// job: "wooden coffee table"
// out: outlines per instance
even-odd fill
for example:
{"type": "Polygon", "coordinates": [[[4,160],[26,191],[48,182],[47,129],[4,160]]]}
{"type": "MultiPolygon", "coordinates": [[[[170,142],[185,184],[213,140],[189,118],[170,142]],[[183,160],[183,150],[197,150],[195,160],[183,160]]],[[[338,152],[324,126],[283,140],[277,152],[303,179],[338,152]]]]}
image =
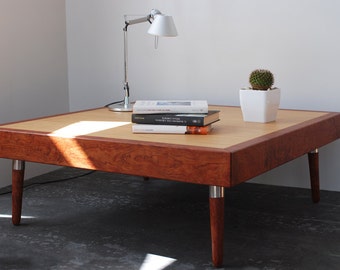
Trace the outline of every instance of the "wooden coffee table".
{"type": "Polygon", "coordinates": [[[224,202],[224,188],[230,188],[308,153],[311,182],[312,198],[314,202],[319,202],[318,148],[338,139],[340,135],[340,113],[290,110],[279,110],[277,120],[269,124],[243,122],[240,107],[210,106],[210,109],[220,110],[221,121],[215,123],[212,133],[208,135],[132,134],[131,129],[131,114],[124,112],[112,112],[104,108],[83,111],[0,125],[0,158],[13,159],[12,176],[12,222],[16,225],[20,224],[25,161],[43,163],[159,178],[209,186],[212,253],[212,260],[215,267],[221,266],[223,262],[224,202]]]}

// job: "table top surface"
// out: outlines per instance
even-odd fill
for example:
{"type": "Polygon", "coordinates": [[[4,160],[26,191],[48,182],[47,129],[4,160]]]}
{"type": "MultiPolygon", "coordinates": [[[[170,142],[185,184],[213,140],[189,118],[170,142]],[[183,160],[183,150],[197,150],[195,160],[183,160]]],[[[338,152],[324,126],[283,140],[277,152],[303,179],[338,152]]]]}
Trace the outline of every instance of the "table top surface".
{"type": "Polygon", "coordinates": [[[70,113],[7,124],[0,125],[0,129],[6,129],[17,130],[21,132],[43,133],[49,136],[70,138],[79,136],[98,137],[110,139],[117,139],[158,143],[204,147],[223,149],[263,136],[298,125],[307,121],[314,120],[329,114],[328,112],[303,111],[293,110],[279,110],[276,122],[264,123],[243,122],[240,107],[210,106],[210,109],[220,110],[220,121],[213,123],[213,129],[210,134],[206,135],[159,134],[136,134],[132,133],[131,124],[131,113],[123,112],[113,112],[105,108],[96,109],[70,113]]]}
{"type": "Polygon", "coordinates": [[[220,121],[214,123],[212,132],[207,135],[157,134],[133,134],[131,126],[131,113],[123,112],[113,112],[105,108],[101,108],[0,125],[0,157],[5,158],[58,165],[138,175],[210,185],[230,187],[250,179],[333,141],[337,140],[340,136],[340,113],[290,110],[279,110],[276,122],[266,123],[243,122],[240,107],[210,106],[210,109],[220,110],[220,121]]]}

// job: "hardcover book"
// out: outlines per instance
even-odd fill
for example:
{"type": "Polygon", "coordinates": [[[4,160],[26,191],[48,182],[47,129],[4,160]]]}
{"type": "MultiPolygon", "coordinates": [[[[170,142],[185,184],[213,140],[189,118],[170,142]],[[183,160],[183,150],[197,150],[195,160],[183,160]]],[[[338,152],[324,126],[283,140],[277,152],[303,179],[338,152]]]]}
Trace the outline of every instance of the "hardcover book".
{"type": "Polygon", "coordinates": [[[135,133],[157,133],[178,134],[194,134],[205,135],[209,133],[211,131],[212,127],[211,125],[203,126],[204,127],[196,126],[186,126],[164,125],[158,125],[138,124],[133,124],[132,127],[132,132],[135,133]]]}
{"type": "Polygon", "coordinates": [[[206,100],[137,100],[133,106],[133,113],[139,114],[172,113],[208,113],[208,104],[206,100]]]}
{"type": "Polygon", "coordinates": [[[195,126],[205,126],[219,120],[219,110],[209,110],[208,113],[204,114],[180,113],[174,113],[152,114],[132,114],[132,120],[131,118],[132,123],[145,124],[149,124],[172,125],[195,126]]]}

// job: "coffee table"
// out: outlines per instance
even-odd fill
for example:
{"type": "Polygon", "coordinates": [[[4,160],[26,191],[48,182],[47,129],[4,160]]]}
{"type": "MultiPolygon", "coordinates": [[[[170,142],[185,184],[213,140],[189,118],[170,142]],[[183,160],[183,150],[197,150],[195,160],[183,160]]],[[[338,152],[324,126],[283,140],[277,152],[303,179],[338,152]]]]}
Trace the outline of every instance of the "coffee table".
{"type": "Polygon", "coordinates": [[[308,153],[312,198],[315,203],[319,201],[319,183],[318,148],[338,139],[340,135],[340,113],[334,112],[301,111],[295,110],[279,110],[277,120],[267,124],[243,122],[240,107],[210,106],[210,109],[220,110],[220,121],[215,123],[213,131],[208,135],[137,134],[131,132],[131,113],[121,112],[112,112],[105,108],[100,108],[0,125],[0,158],[13,159],[12,174],[12,222],[16,225],[20,225],[25,161],[58,165],[151,177],[203,185],[207,185],[209,189],[210,219],[212,251],[212,261],[214,266],[219,267],[223,264],[224,204],[224,188],[225,190],[308,153]]]}

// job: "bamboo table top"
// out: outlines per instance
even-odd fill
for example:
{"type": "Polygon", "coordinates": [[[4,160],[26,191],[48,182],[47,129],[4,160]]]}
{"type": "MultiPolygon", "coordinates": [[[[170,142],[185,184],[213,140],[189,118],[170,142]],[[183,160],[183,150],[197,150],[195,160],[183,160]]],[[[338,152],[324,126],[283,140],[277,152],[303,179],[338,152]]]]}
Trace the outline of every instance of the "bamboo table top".
{"type": "Polygon", "coordinates": [[[104,108],[72,113],[3,125],[0,128],[15,129],[25,131],[46,133],[50,136],[65,137],[87,136],[128,140],[144,141],[172,144],[176,144],[225,149],[232,146],[290,127],[294,126],[313,119],[327,115],[327,112],[300,111],[290,110],[279,110],[278,114],[277,121],[268,123],[252,123],[243,121],[240,108],[236,107],[232,107],[210,106],[210,109],[220,110],[220,121],[213,124],[213,129],[211,133],[206,136],[174,134],[133,134],[131,130],[131,113],[121,112],[113,112],[104,108]]]}
{"type": "Polygon", "coordinates": [[[206,184],[214,184],[228,187],[247,180],[339,138],[340,130],[340,113],[290,110],[279,110],[277,120],[270,123],[252,123],[243,121],[240,107],[210,106],[210,109],[220,110],[220,121],[214,123],[212,132],[207,135],[157,134],[133,134],[131,127],[131,113],[110,111],[106,108],[101,108],[6,124],[0,126],[0,134],[2,141],[0,148],[0,157],[25,160],[52,164],[119,172],[206,184]],[[113,160],[106,160],[104,153],[113,160]]]}

